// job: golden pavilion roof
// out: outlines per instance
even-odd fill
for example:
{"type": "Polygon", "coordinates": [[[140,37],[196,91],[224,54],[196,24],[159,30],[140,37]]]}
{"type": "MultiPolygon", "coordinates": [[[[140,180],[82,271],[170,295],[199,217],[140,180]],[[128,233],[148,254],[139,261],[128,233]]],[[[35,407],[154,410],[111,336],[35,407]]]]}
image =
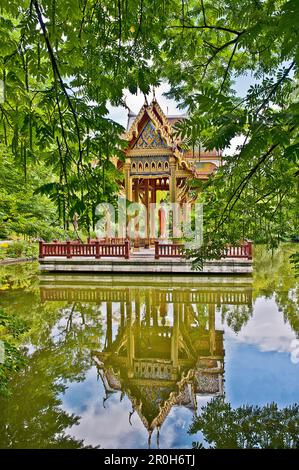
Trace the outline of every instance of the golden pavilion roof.
{"type": "Polygon", "coordinates": [[[180,167],[189,171],[194,177],[207,176],[213,172],[216,166],[221,160],[221,152],[216,150],[207,150],[198,147],[189,149],[185,147],[184,143],[180,137],[175,131],[175,125],[179,122],[188,118],[188,114],[176,115],[166,115],[155,98],[150,104],[145,103],[137,114],[129,113],[128,118],[127,129],[124,137],[129,143],[127,154],[133,149],[137,151],[140,146],[138,143],[142,134],[147,132],[148,123],[152,124],[152,139],[148,139],[146,142],[148,148],[160,147],[162,149],[166,147],[172,151],[173,156],[177,158],[180,167]],[[203,162],[199,163],[201,159],[203,162]]]}

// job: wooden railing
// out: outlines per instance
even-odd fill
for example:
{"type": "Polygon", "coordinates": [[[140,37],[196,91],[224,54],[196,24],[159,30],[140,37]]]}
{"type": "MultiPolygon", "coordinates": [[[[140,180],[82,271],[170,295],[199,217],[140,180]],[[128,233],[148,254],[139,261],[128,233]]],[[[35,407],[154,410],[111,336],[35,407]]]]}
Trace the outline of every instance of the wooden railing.
{"type": "Polygon", "coordinates": [[[126,240],[125,238],[110,238],[106,237],[108,238],[96,239],[94,239],[88,238],[87,241],[88,244],[94,244],[97,242],[99,242],[101,244],[111,244],[115,245],[124,244],[126,240]]]}
{"type": "MultiPolygon", "coordinates": [[[[180,257],[184,256],[183,252],[184,246],[177,244],[160,244],[157,240],[155,243],[155,259],[165,258],[180,257]]],[[[223,258],[239,258],[252,260],[252,242],[248,242],[241,244],[238,246],[233,246],[229,245],[224,249],[223,258]]]]}
{"type": "Polygon", "coordinates": [[[182,257],[183,255],[183,250],[184,246],[183,245],[173,244],[160,244],[157,240],[155,243],[155,259],[166,258],[178,257],[182,257]]]}
{"type": "MultiPolygon", "coordinates": [[[[151,305],[156,306],[163,304],[190,304],[203,303],[205,304],[252,305],[252,290],[232,287],[228,290],[225,288],[218,290],[212,290],[205,287],[193,290],[184,288],[183,290],[178,289],[174,290],[163,288],[163,290],[150,290],[151,305]]],[[[130,293],[126,287],[118,286],[115,290],[108,286],[98,287],[81,287],[78,290],[74,285],[69,287],[63,287],[59,286],[53,287],[40,286],[40,297],[42,301],[60,301],[65,300],[69,301],[90,302],[132,302],[132,298],[137,298],[138,288],[130,293]]]]}
{"type": "Polygon", "coordinates": [[[73,257],[94,257],[98,259],[102,257],[124,257],[125,259],[129,259],[130,253],[130,243],[127,239],[121,244],[113,244],[101,243],[97,240],[93,243],[89,243],[85,244],[74,241],[47,243],[40,241],[39,246],[39,258],[50,257],[65,257],[69,259],[73,257]]]}
{"type": "MultiPolygon", "coordinates": [[[[130,244],[129,240],[118,240],[113,244],[111,240],[108,243],[97,240],[90,240],[89,243],[82,243],[79,241],[74,241],[46,243],[40,240],[39,249],[39,258],[50,257],[65,257],[69,259],[73,257],[93,257],[97,259],[104,257],[113,257],[129,259],[130,255],[130,244]]],[[[159,241],[155,241],[155,259],[180,257],[184,257],[184,245],[168,243],[159,243],[159,241]]],[[[223,258],[227,258],[252,259],[252,242],[247,242],[236,246],[228,246],[224,248],[223,258]]]]}

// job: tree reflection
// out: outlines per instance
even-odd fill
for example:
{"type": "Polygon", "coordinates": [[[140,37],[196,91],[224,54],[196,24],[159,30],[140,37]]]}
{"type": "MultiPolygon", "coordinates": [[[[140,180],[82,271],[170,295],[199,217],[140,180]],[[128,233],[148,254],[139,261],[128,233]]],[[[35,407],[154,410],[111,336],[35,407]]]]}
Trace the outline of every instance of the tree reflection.
{"type": "MultiPolygon", "coordinates": [[[[284,320],[289,323],[293,330],[299,335],[299,285],[296,279],[289,260],[291,254],[295,251],[296,247],[291,244],[285,244],[272,251],[266,250],[264,246],[255,246],[254,257],[253,281],[252,285],[253,293],[253,301],[263,298],[268,299],[273,298],[277,306],[279,311],[283,313],[284,320]]],[[[250,301],[248,305],[230,304],[223,303],[219,306],[223,322],[226,321],[227,325],[237,334],[248,322],[253,314],[253,307],[250,301]]]]}
{"type": "Polygon", "coordinates": [[[221,312],[222,322],[226,321],[227,325],[236,333],[240,332],[241,330],[247,323],[252,316],[253,312],[252,305],[251,304],[247,305],[221,305],[221,312]]]}
{"type": "Polygon", "coordinates": [[[70,382],[85,381],[86,373],[92,365],[90,350],[99,344],[103,331],[101,306],[76,303],[71,304],[55,302],[51,304],[42,304],[38,303],[32,305],[31,318],[27,309],[18,304],[14,306],[16,314],[25,319],[30,326],[28,334],[24,340],[30,344],[30,349],[23,346],[21,352],[26,366],[11,378],[9,385],[10,396],[0,398],[0,448],[85,448],[83,441],[73,438],[68,432],[71,427],[80,423],[80,417],[69,413],[63,409],[62,398],[70,382]]]}
{"type": "Polygon", "coordinates": [[[253,284],[253,298],[255,299],[263,297],[268,298],[274,297],[279,310],[283,313],[285,321],[288,321],[295,332],[299,335],[299,284],[296,279],[289,259],[290,255],[296,251],[296,246],[293,244],[283,244],[278,249],[271,251],[267,251],[264,247],[260,246],[255,248],[255,252],[253,284]]]}
{"type": "Polygon", "coordinates": [[[259,407],[246,405],[233,409],[230,403],[225,403],[223,399],[219,398],[215,398],[202,408],[200,416],[194,417],[188,432],[194,434],[201,432],[207,444],[202,444],[198,442],[193,442],[193,447],[200,448],[205,447],[221,449],[258,448],[264,449],[269,448],[299,448],[299,407],[297,404],[281,409],[274,403],[259,407]]]}
{"type": "Polygon", "coordinates": [[[61,397],[67,387],[63,383],[63,377],[59,379],[59,375],[55,366],[55,356],[52,350],[40,350],[33,353],[28,364],[10,384],[10,390],[13,400],[0,398],[0,448],[83,448],[83,442],[75,439],[66,433],[66,429],[73,425],[78,424],[80,417],[67,413],[61,407],[61,397]]]}

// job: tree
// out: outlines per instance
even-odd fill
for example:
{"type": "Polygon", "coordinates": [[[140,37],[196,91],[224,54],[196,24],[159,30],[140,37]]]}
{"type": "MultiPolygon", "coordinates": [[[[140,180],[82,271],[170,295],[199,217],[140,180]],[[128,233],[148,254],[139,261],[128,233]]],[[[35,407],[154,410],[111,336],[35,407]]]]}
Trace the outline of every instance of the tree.
{"type": "Polygon", "coordinates": [[[30,179],[25,180],[23,174],[22,168],[15,164],[15,158],[5,147],[0,145],[0,150],[1,154],[0,163],[1,184],[0,189],[0,238],[5,238],[13,234],[22,235],[29,238],[34,237],[41,237],[47,240],[56,235],[57,237],[63,234],[63,229],[60,227],[59,218],[54,204],[45,196],[39,196],[35,194],[36,188],[41,185],[48,176],[48,171],[42,162],[37,166],[33,167],[31,163],[28,166],[32,172],[30,179]]]}
{"type": "Polygon", "coordinates": [[[2,44],[0,55],[0,75],[5,87],[5,100],[0,106],[0,139],[13,154],[15,164],[23,170],[24,180],[30,180],[41,161],[51,171],[38,192],[48,195],[56,203],[60,220],[67,230],[75,212],[79,215],[79,223],[89,231],[94,222],[95,208],[98,202],[105,201],[117,192],[121,175],[111,163],[112,157],[122,158],[123,141],[121,137],[122,127],[107,118],[107,101],[117,105],[123,102],[123,89],[127,87],[135,93],[138,85],[145,94],[149,91],[149,83],[156,82],[156,75],[147,64],[150,49],[145,45],[140,54],[138,47],[130,45],[138,35],[142,19],[138,20],[138,9],[133,1],[127,2],[126,7],[121,3],[117,6],[113,0],[102,3],[68,0],[62,3],[55,0],[25,0],[21,2],[14,0],[2,2],[0,29],[2,44]]]}
{"type": "Polygon", "coordinates": [[[243,136],[243,144],[236,154],[224,159],[225,165],[208,183],[208,189],[202,197],[206,207],[205,228],[205,243],[202,249],[191,253],[200,264],[203,257],[216,257],[226,242],[234,242],[245,237],[274,246],[284,239],[298,238],[298,152],[299,148],[298,135],[298,33],[299,5],[295,0],[254,2],[230,0],[214,2],[204,0],[183,2],[180,14],[175,11],[166,29],[162,52],[157,61],[163,74],[171,84],[170,95],[191,111],[191,118],[177,125],[177,131],[192,146],[222,149],[228,146],[234,136],[243,136]],[[254,82],[244,97],[236,96],[233,86],[235,78],[253,76],[254,82]]]}

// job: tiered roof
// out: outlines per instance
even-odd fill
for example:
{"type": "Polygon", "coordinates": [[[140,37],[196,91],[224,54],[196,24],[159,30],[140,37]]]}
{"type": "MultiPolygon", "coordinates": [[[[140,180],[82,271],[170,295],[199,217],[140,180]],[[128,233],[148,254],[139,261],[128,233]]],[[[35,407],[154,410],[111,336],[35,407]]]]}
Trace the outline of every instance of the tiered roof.
{"type": "MultiPolygon", "coordinates": [[[[155,98],[150,104],[144,103],[138,114],[129,113],[128,117],[127,130],[125,136],[129,143],[128,150],[140,147],[139,140],[149,122],[152,123],[153,130],[160,138],[161,148],[167,147],[172,150],[173,154],[178,160],[181,167],[187,169],[194,177],[198,177],[210,174],[216,168],[212,163],[204,168],[200,169],[202,165],[196,165],[195,162],[209,160],[216,161],[221,159],[221,152],[214,149],[210,151],[201,148],[183,149],[183,143],[181,139],[174,131],[174,126],[181,121],[187,119],[188,114],[176,115],[166,115],[155,98]]],[[[154,147],[158,147],[159,137],[156,138],[154,147]]]]}

